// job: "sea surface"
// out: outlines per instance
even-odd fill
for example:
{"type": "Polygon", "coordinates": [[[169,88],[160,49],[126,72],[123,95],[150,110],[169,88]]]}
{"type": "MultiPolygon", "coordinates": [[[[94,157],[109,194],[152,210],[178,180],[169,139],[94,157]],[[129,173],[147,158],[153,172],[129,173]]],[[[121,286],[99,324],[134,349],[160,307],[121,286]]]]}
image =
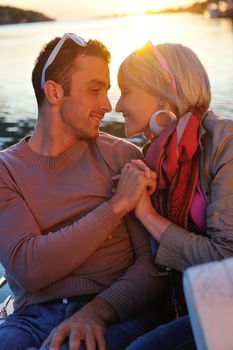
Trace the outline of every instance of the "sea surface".
{"type": "Polygon", "coordinates": [[[230,19],[210,19],[200,15],[184,13],[180,14],[146,15],[92,19],[72,21],[61,21],[11,25],[0,26],[0,150],[20,139],[26,134],[30,133],[34,126],[37,115],[37,109],[31,82],[31,72],[36,58],[43,45],[53,37],[60,36],[65,32],[73,32],[87,39],[95,38],[101,41],[108,47],[112,54],[111,71],[111,81],[112,87],[108,94],[113,106],[113,111],[106,116],[102,128],[117,135],[124,137],[123,117],[115,113],[114,108],[119,95],[116,78],[118,66],[125,57],[135,49],[143,45],[147,40],[151,40],[154,44],[164,42],[179,42],[192,48],[198,55],[202,61],[209,75],[212,87],[212,107],[216,112],[229,118],[233,118],[233,23],[230,19]]]}
{"type": "MultiPolygon", "coordinates": [[[[143,45],[147,40],[151,40],[154,44],[165,42],[177,42],[188,46],[196,52],[202,61],[209,75],[212,88],[212,102],[211,106],[218,114],[233,119],[233,22],[228,19],[210,19],[200,15],[184,13],[180,14],[144,15],[125,17],[117,17],[69,21],[60,21],[26,24],[8,25],[0,26],[0,150],[17,141],[27,134],[32,133],[37,115],[37,109],[31,82],[31,72],[36,58],[44,43],[56,36],[62,36],[64,32],[73,32],[87,39],[92,38],[100,40],[108,47],[112,54],[111,71],[111,88],[109,96],[113,106],[113,111],[106,116],[103,125],[103,129],[111,133],[124,137],[123,118],[114,111],[114,107],[119,95],[116,78],[118,66],[125,57],[135,49],[143,45]]],[[[0,302],[8,292],[5,286],[0,295],[0,302]]],[[[131,141],[140,144],[144,140],[139,136],[131,141]]],[[[0,265],[0,276],[2,271],[0,265]]]]}

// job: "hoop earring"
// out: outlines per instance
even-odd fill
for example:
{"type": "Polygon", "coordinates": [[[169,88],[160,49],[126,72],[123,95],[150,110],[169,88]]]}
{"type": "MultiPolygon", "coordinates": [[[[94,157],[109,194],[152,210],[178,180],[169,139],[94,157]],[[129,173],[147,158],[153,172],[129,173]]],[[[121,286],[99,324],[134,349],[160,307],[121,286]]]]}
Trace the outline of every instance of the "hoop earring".
{"type": "Polygon", "coordinates": [[[168,110],[164,109],[161,109],[161,110],[154,112],[151,117],[149,123],[149,128],[152,133],[157,136],[174,121],[178,119],[177,118],[176,115],[172,112],[168,110]]]}

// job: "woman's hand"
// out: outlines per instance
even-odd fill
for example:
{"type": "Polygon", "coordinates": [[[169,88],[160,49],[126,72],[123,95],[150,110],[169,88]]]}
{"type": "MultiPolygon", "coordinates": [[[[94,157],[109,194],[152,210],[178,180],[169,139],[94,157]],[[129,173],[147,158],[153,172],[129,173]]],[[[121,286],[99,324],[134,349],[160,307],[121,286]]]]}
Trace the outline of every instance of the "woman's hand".
{"type": "Polygon", "coordinates": [[[156,181],[157,174],[149,168],[140,160],[131,160],[132,164],[143,170],[145,177],[153,178],[154,184],[154,188],[148,191],[144,191],[137,204],[135,208],[135,215],[142,223],[147,229],[152,236],[159,242],[160,242],[163,234],[171,222],[159,214],[153,206],[151,200],[150,196],[156,189],[157,184],[156,181]]]}
{"type": "Polygon", "coordinates": [[[138,169],[143,171],[145,177],[151,179],[153,182],[154,180],[153,187],[150,188],[149,186],[147,189],[148,195],[151,195],[154,191],[155,193],[157,183],[156,182],[157,175],[155,171],[151,170],[142,160],[136,159],[138,160],[131,160],[131,164],[132,164],[138,168],[138,169]]]}
{"type": "Polygon", "coordinates": [[[150,196],[156,189],[156,180],[157,176],[156,172],[152,171],[142,160],[132,160],[131,163],[135,166],[136,166],[144,172],[144,176],[148,178],[150,178],[154,180],[154,187],[152,188],[147,188],[147,192],[145,190],[135,208],[135,214],[136,216],[139,220],[144,216],[148,214],[156,212],[152,205],[150,196]]]}
{"type": "Polygon", "coordinates": [[[156,211],[152,205],[150,196],[148,192],[149,191],[145,191],[139,200],[139,201],[135,208],[135,216],[140,220],[148,214],[152,214],[156,212],[156,211]]]}

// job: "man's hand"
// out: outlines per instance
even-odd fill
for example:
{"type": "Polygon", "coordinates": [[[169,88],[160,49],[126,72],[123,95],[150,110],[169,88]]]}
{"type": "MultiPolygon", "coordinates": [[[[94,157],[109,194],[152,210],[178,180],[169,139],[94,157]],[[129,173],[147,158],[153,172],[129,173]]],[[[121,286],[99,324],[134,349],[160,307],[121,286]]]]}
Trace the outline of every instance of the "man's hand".
{"type": "Polygon", "coordinates": [[[69,350],[79,350],[82,342],[85,344],[85,350],[106,350],[105,341],[106,324],[117,320],[117,314],[110,305],[101,299],[96,298],[91,301],[69,318],[62,322],[58,327],[54,328],[41,347],[48,346],[50,350],[59,350],[63,342],[67,338],[69,338],[69,350]]]}

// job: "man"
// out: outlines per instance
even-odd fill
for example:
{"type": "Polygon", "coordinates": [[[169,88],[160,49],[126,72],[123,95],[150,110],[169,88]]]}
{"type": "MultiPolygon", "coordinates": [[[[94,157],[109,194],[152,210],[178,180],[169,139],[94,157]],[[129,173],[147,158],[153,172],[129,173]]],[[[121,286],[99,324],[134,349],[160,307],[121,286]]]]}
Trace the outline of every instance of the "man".
{"type": "MultiPolygon", "coordinates": [[[[56,38],[47,44],[38,57],[32,75],[32,81],[38,105],[38,119],[33,135],[24,139],[1,153],[0,162],[0,260],[6,271],[6,276],[15,298],[15,312],[0,328],[1,349],[24,350],[31,346],[39,348],[52,329],[73,314],[68,327],[57,329],[56,343],[60,345],[64,337],[69,336],[70,349],[77,349],[82,341],[88,350],[97,348],[105,350],[105,340],[107,349],[121,349],[140,334],[154,327],[157,321],[146,309],[163,288],[164,280],[151,276],[157,273],[151,257],[147,236],[135,218],[123,216],[134,208],[145,188],[154,185],[154,181],[139,171],[132,183],[134,190],[124,188],[124,183],[120,181],[114,196],[112,192],[114,184],[112,179],[129,160],[140,156],[138,149],[133,145],[106,134],[99,134],[99,125],[105,113],[112,110],[107,94],[110,85],[108,64],[111,57],[105,46],[94,40],[87,41],[75,35],[66,33],[62,38],[56,38]]],[[[62,347],[68,349],[68,343],[62,347]]]]}

